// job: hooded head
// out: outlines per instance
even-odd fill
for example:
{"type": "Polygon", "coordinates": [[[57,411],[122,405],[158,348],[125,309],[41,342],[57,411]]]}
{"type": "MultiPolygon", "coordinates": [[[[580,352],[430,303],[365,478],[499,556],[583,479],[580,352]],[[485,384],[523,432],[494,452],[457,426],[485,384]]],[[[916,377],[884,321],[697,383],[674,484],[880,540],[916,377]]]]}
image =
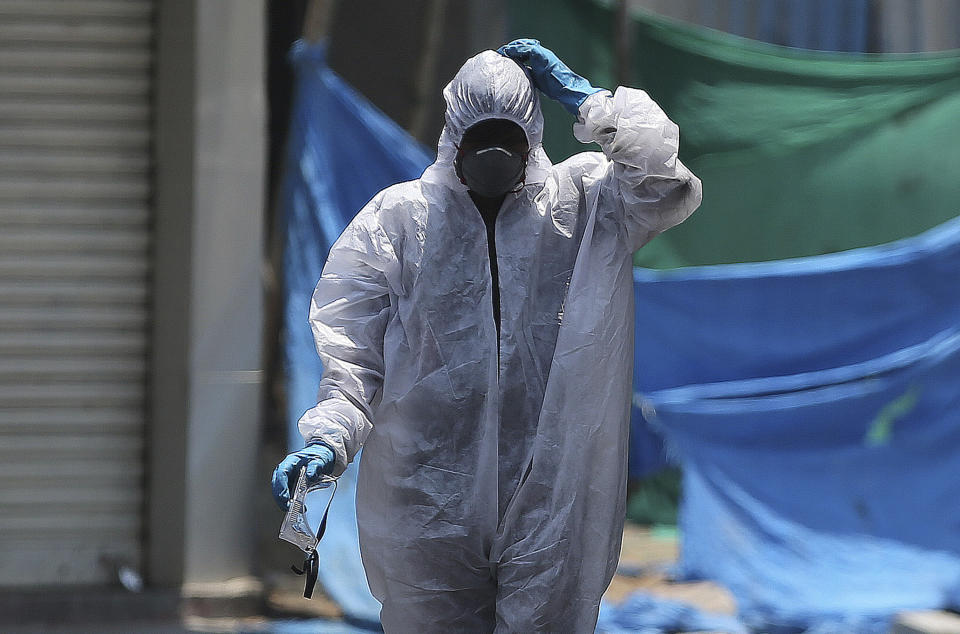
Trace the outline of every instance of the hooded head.
{"type": "Polygon", "coordinates": [[[442,92],[446,103],[445,124],[438,147],[438,157],[431,176],[444,179],[445,183],[460,188],[464,188],[455,173],[454,163],[459,145],[466,130],[480,122],[489,119],[505,119],[517,124],[526,133],[529,149],[526,174],[526,183],[541,182],[550,163],[542,149],[543,122],[538,94],[526,73],[516,62],[489,49],[469,58],[442,92]]]}

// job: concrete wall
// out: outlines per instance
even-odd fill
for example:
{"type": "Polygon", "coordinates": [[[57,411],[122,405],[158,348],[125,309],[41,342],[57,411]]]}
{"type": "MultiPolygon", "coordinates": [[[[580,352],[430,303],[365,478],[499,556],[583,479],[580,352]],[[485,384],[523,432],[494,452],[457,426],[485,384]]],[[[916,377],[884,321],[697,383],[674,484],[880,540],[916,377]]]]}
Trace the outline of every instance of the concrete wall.
{"type": "Polygon", "coordinates": [[[467,59],[482,50],[501,46],[506,28],[505,0],[403,0],[365,0],[359,1],[337,0],[334,10],[328,38],[330,66],[389,116],[429,147],[435,148],[444,122],[443,88],[467,59]]]}
{"type": "Polygon", "coordinates": [[[261,275],[265,205],[265,10],[263,0],[165,0],[159,3],[156,88],[154,333],[148,499],[147,580],[156,586],[215,583],[252,574],[254,562],[254,529],[253,496],[266,486],[255,469],[260,437],[262,388],[263,307],[261,275]]]}

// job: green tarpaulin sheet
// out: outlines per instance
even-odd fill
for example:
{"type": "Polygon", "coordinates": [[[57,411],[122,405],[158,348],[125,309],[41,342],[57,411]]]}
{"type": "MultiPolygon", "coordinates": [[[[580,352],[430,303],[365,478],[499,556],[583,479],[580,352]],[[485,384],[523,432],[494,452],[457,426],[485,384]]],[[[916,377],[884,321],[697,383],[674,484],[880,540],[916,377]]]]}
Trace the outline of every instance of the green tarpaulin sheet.
{"type": "MultiPolygon", "coordinates": [[[[636,14],[632,28],[631,85],[647,90],[681,127],[681,159],[704,181],[703,206],[688,222],[656,239],[635,256],[638,265],[660,268],[690,265],[773,260],[833,252],[887,242],[921,232],[960,213],[960,51],[935,54],[896,55],[823,53],[774,46],[645,14],[636,14]]],[[[596,85],[614,87],[614,10],[591,1],[529,0],[510,4],[510,35],[536,37],[596,85]]],[[[545,147],[555,162],[585,148],[572,138],[570,116],[544,99],[547,124],[545,147]]]]}

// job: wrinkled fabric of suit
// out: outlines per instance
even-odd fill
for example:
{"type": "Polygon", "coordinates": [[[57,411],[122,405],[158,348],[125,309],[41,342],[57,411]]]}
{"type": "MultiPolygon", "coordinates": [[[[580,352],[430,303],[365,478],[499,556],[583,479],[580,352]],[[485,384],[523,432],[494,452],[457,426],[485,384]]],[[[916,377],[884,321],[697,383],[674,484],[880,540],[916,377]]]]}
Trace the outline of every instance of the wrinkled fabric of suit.
{"type": "Polygon", "coordinates": [[[386,632],[593,632],[601,596],[615,572],[623,526],[634,337],[631,253],[660,232],[683,221],[700,205],[701,184],[677,158],[679,130],[643,91],[623,87],[590,95],[582,105],[573,131],[581,142],[597,141],[603,152],[584,152],[553,166],[541,147],[543,123],[537,94],[524,70],[511,60],[487,50],[468,60],[445,89],[446,112],[437,161],[417,180],[385,188],[360,211],[332,249],[312,301],[310,319],[324,370],[317,403],[298,423],[306,440],[322,440],[335,449],[339,474],[363,446],[356,504],[362,555],[372,593],[383,603],[381,619],[386,632]],[[484,221],[454,171],[455,146],[469,126],[487,118],[506,118],[525,129],[531,150],[523,189],[505,198],[495,230],[501,304],[499,343],[492,305],[492,280],[484,221]]]}

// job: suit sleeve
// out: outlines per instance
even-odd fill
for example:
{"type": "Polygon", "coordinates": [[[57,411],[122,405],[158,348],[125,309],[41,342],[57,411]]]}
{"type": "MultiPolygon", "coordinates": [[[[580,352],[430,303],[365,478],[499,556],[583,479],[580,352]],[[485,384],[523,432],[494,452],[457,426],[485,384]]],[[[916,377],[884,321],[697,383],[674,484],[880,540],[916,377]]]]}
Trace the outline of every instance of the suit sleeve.
{"type": "Polygon", "coordinates": [[[309,318],[318,352],[323,365],[323,375],[319,388],[317,405],[303,415],[297,425],[306,442],[321,441],[332,447],[336,456],[334,475],[340,475],[362,446],[373,426],[373,402],[382,386],[384,369],[383,340],[391,309],[388,275],[395,268],[397,259],[390,240],[376,219],[377,198],[357,215],[332,248],[312,298],[309,318]]]}
{"type": "Polygon", "coordinates": [[[580,142],[597,142],[608,160],[603,186],[612,193],[612,209],[600,210],[618,216],[631,250],[637,249],[660,233],[682,222],[698,208],[702,195],[701,181],[678,160],[679,128],[644,91],[620,86],[613,95],[606,90],[592,95],[580,106],[580,119],[574,127],[574,134],[580,142]]]}

